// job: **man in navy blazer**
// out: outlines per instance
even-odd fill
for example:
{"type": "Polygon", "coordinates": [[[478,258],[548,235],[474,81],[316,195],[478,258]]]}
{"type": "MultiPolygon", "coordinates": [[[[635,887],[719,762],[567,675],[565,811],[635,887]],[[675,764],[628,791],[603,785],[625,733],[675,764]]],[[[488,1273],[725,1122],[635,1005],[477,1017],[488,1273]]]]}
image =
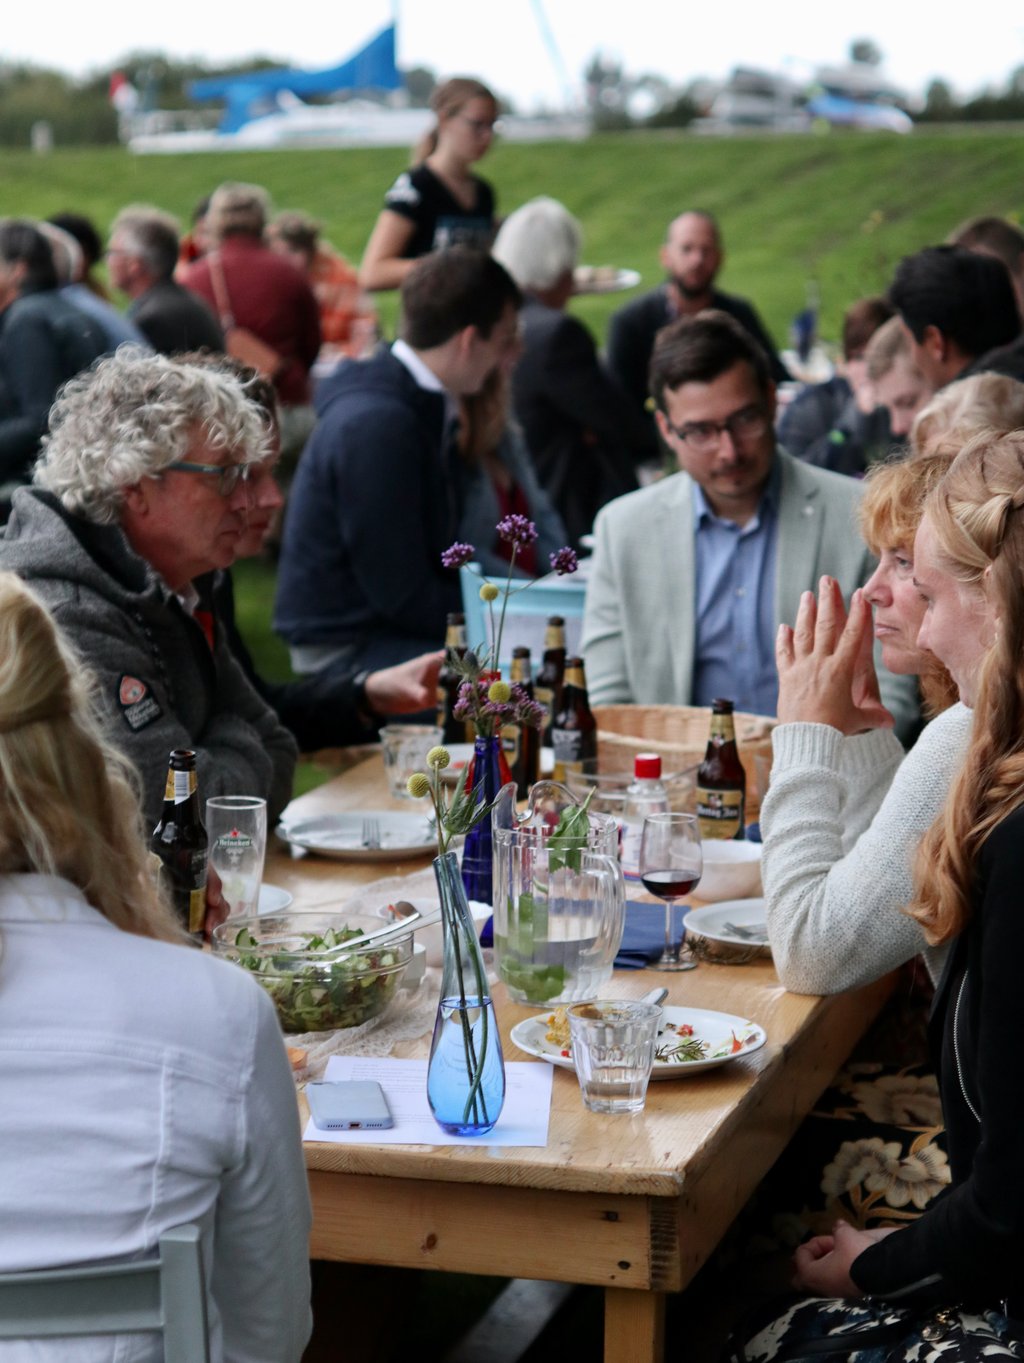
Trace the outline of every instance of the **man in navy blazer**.
{"type": "MultiPolygon", "coordinates": [[[[678,461],[680,473],[610,503],[597,518],[595,552],[588,585],[583,641],[591,701],[598,704],[623,702],[709,705],[714,696],[732,697],[739,709],[774,715],[778,693],[773,647],[779,623],[794,621],[802,591],[815,590],[823,574],[835,578],[846,596],[868,579],[874,563],[857,527],[858,481],[795,461],[777,446],[774,433],[775,395],[766,355],[731,316],[709,312],[677,322],[660,333],[652,359],[651,383],[659,432],[678,461]]],[[[915,679],[897,677],[880,670],[882,699],[895,717],[898,732],[911,733],[917,714],[915,679]]]]}

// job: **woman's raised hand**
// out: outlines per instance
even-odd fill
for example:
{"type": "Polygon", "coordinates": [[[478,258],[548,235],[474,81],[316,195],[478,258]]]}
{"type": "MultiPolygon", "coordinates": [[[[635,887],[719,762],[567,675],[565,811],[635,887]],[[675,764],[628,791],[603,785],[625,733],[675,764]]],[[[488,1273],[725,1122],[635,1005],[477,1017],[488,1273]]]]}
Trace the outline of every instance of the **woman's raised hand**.
{"type": "Polygon", "coordinates": [[[782,723],[802,722],[828,724],[847,736],[876,728],[892,727],[894,719],[881,702],[872,654],[872,611],[860,588],[854,592],[847,615],[839,586],[832,578],[822,577],[817,602],[812,592],[803,592],[795,626],[780,625],[776,642],[776,660],[779,677],[778,719],[782,723]]]}

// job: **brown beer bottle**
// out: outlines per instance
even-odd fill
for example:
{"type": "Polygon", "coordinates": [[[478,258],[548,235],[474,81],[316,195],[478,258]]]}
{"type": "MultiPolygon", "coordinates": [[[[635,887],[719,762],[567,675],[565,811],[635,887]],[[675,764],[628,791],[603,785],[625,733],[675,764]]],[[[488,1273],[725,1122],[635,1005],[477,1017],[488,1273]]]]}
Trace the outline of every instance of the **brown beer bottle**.
{"type": "Polygon", "coordinates": [[[545,648],[540,669],[535,682],[534,695],[535,700],[546,707],[548,715],[541,733],[541,746],[552,747],[551,731],[554,719],[561,705],[563,680],[566,661],[565,626],[563,617],[553,616],[548,618],[545,639],[545,648]]]}
{"type": "Polygon", "coordinates": [[[206,908],[208,838],[201,816],[197,784],[195,751],[179,749],[171,751],[162,815],[150,838],[150,849],[162,862],[161,877],[185,930],[198,941],[202,941],[206,908]]]}
{"type": "Polygon", "coordinates": [[[452,711],[458,698],[459,688],[463,680],[450,664],[449,654],[454,652],[461,660],[468,651],[464,613],[450,613],[447,617],[447,626],[445,643],[446,657],[438,674],[437,687],[437,726],[443,730],[443,744],[460,744],[472,740],[472,726],[463,719],[457,719],[452,711]]]}
{"type": "Polygon", "coordinates": [[[697,813],[702,839],[741,839],[746,835],[744,818],[746,774],[738,753],[733,718],[734,703],[730,700],[715,699],[712,703],[710,734],[704,758],[697,771],[696,786],[697,813]]]}
{"type": "Polygon", "coordinates": [[[577,656],[566,660],[566,664],[561,705],[552,723],[552,744],[554,751],[554,766],[553,779],[565,783],[569,772],[595,771],[597,755],[597,724],[589,705],[585,677],[583,660],[577,656]]]}
{"type": "MultiPolygon", "coordinates": [[[[502,743],[512,776],[517,788],[517,799],[525,799],[531,787],[539,778],[540,730],[530,725],[519,725],[513,724],[502,727],[502,743]]],[[[513,647],[510,680],[521,687],[530,698],[534,699],[534,689],[531,677],[531,656],[529,648],[522,646],[513,647]]]]}

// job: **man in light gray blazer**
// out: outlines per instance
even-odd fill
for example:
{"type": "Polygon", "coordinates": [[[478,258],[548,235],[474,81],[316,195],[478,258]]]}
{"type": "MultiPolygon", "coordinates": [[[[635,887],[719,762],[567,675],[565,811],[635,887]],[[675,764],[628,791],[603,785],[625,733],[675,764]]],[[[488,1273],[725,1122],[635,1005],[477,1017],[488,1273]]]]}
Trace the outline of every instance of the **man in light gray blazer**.
{"type": "MultiPolygon", "coordinates": [[[[719,312],[678,320],[658,334],[650,370],[658,429],[680,464],[679,474],[613,501],[598,515],[584,621],[583,644],[591,702],[598,704],[629,702],[708,705],[715,696],[732,697],[738,709],[774,715],[778,695],[773,644],[779,623],[794,621],[802,591],[816,591],[823,574],[835,578],[846,597],[869,578],[875,564],[857,528],[858,481],[798,462],[777,447],[774,434],[775,394],[765,354],[733,319],[719,312]]],[[[917,716],[916,682],[878,670],[882,697],[902,734],[912,733],[917,716]]]]}

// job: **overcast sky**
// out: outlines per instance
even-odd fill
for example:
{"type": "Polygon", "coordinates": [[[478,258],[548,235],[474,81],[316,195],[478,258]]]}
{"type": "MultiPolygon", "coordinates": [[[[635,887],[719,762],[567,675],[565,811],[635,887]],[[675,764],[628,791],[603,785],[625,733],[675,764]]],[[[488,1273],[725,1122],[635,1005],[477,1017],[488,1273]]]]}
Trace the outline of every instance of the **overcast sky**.
{"type": "MultiPolygon", "coordinates": [[[[1024,65],[1024,4],[1019,0],[975,0],[962,12],[914,0],[860,0],[854,4],[830,4],[828,0],[702,0],[628,0],[615,6],[586,0],[405,0],[399,7],[398,64],[428,66],[441,74],[476,73],[527,111],[541,102],[562,103],[566,78],[578,94],[581,70],[595,50],[621,61],[630,75],[653,71],[681,84],[698,75],[724,77],[735,64],[763,66],[805,78],[816,64],[842,62],[853,38],[871,37],[885,54],[883,73],[910,93],[920,93],[933,76],[945,77],[959,94],[972,93],[988,82],[1002,84],[1014,66],[1024,65]],[[552,43],[544,38],[538,15],[545,14],[552,43]]],[[[80,74],[106,66],[130,50],[159,50],[178,57],[199,57],[212,64],[240,60],[259,52],[311,69],[335,64],[390,21],[394,6],[387,0],[312,0],[260,10],[216,0],[176,0],[171,6],[130,0],[106,0],[62,24],[47,7],[21,3],[7,7],[1,52],[6,60],[26,60],[80,74]]]]}

